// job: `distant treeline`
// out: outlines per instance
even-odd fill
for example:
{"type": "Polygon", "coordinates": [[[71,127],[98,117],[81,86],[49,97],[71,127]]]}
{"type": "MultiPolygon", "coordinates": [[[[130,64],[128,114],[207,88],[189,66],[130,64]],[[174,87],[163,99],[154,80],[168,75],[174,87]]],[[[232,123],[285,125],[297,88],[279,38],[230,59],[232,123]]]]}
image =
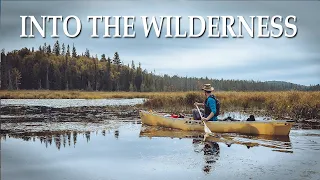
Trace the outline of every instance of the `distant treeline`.
{"type": "Polygon", "coordinates": [[[156,72],[149,72],[141,67],[140,63],[137,64],[133,61],[125,65],[121,60],[118,52],[114,53],[113,57],[107,57],[104,53],[100,58],[92,56],[88,49],[80,55],[77,51],[75,46],[70,47],[69,45],[61,44],[57,40],[53,46],[46,44],[39,46],[37,50],[25,48],[8,52],[3,49],[1,53],[1,89],[5,90],[28,89],[72,90],[103,91],[188,91],[199,90],[202,84],[207,83],[212,83],[216,90],[227,91],[272,91],[295,90],[311,91],[320,90],[320,85],[306,86],[291,83],[281,82],[264,82],[240,80],[223,80],[204,78],[186,77],[163,75],[157,75],[156,72]]]}

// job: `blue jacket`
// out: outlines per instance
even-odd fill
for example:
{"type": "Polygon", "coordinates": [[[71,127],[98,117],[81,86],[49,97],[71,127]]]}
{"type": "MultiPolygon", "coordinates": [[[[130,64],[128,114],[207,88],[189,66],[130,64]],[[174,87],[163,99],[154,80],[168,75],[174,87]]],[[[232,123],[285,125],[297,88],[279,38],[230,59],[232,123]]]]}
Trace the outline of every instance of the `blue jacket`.
{"type": "MultiPolygon", "coordinates": [[[[216,103],[215,99],[214,99],[210,97],[209,97],[207,101],[207,104],[206,105],[211,109],[211,113],[212,111],[215,115],[216,113],[216,103]]],[[[211,121],[217,121],[217,116],[215,116],[210,119],[208,120],[211,121]]]]}

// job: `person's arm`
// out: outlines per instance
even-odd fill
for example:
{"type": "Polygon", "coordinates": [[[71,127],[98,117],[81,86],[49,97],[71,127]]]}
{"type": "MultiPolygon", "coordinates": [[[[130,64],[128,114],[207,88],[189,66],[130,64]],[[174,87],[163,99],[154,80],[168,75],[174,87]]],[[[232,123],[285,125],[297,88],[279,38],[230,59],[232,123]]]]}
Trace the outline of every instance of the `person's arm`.
{"type": "Polygon", "coordinates": [[[214,113],[212,111],[207,118],[204,118],[205,121],[207,121],[213,117],[214,115],[214,113]]]}
{"type": "Polygon", "coordinates": [[[205,118],[206,121],[212,118],[216,113],[216,103],[214,99],[210,98],[208,100],[209,107],[211,110],[211,112],[207,118],[205,118]]]}
{"type": "Polygon", "coordinates": [[[195,102],[194,105],[201,106],[202,105],[203,107],[204,103],[201,103],[195,102]]]}

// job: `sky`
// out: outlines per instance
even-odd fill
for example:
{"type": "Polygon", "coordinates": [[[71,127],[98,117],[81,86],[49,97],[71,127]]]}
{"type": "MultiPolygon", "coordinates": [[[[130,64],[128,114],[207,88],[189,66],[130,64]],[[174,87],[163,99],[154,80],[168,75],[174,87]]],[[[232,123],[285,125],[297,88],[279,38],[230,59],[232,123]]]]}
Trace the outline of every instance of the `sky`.
{"type": "MultiPolygon", "coordinates": [[[[36,0],[32,1],[2,0],[1,5],[0,48],[9,51],[26,47],[33,47],[37,48],[45,42],[53,45],[56,40],[63,43],[72,45],[74,43],[78,52],[83,53],[87,47],[91,54],[100,57],[102,53],[112,58],[115,51],[119,53],[121,60],[126,64],[131,64],[132,59],[135,63],[141,62],[143,68],[149,71],[154,71],[158,74],[164,74],[194,77],[205,77],[219,79],[233,79],[267,81],[271,80],[284,81],[306,85],[320,84],[320,35],[318,30],[320,26],[320,1],[203,1],[193,1],[177,0],[173,1],[157,0],[147,1],[143,0],[99,1],[71,0],[49,1],[42,1],[36,0]],[[299,33],[293,38],[287,38],[283,36],[279,38],[250,38],[243,28],[244,38],[207,38],[208,28],[201,38],[165,38],[166,28],[162,32],[163,37],[157,38],[152,30],[148,38],[144,38],[144,30],[140,16],[157,16],[182,16],[180,31],[189,31],[188,16],[243,16],[249,22],[249,16],[272,16],[276,15],[285,16],[293,15],[297,17],[296,25],[299,33]],[[63,16],[74,15],[78,16],[82,22],[82,32],[77,38],[69,38],[64,35],[62,29],[62,23],[58,24],[59,38],[51,38],[52,24],[47,24],[47,37],[43,39],[35,29],[35,38],[20,38],[21,30],[21,15],[29,15],[34,16],[41,22],[39,18],[43,15],[63,16]],[[88,22],[86,17],[91,15],[102,16],[137,16],[134,24],[135,38],[103,38],[104,30],[104,24],[99,21],[98,28],[99,38],[90,38],[92,31],[92,22],[88,22]]],[[[199,22],[195,22],[195,33],[200,31],[199,22]]],[[[70,22],[70,32],[75,32],[74,22],[70,22]]],[[[236,19],[234,31],[238,32],[238,23],[236,19]]],[[[171,32],[176,33],[173,27],[171,32]]],[[[257,30],[253,33],[257,36],[257,30]]],[[[111,29],[111,34],[115,32],[111,29]]]]}

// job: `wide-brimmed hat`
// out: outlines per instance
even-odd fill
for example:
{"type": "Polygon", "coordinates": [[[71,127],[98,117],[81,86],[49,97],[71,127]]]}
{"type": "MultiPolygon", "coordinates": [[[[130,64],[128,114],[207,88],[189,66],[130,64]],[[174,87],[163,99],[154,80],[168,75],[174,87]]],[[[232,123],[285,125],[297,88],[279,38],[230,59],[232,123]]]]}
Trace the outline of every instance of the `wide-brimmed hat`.
{"type": "Polygon", "coordinates": [[[212,84],[204,84],[204,87],[203,85],[202,90],[207,91],[214,91],[214,88],[210,85],[212,84]]]}

